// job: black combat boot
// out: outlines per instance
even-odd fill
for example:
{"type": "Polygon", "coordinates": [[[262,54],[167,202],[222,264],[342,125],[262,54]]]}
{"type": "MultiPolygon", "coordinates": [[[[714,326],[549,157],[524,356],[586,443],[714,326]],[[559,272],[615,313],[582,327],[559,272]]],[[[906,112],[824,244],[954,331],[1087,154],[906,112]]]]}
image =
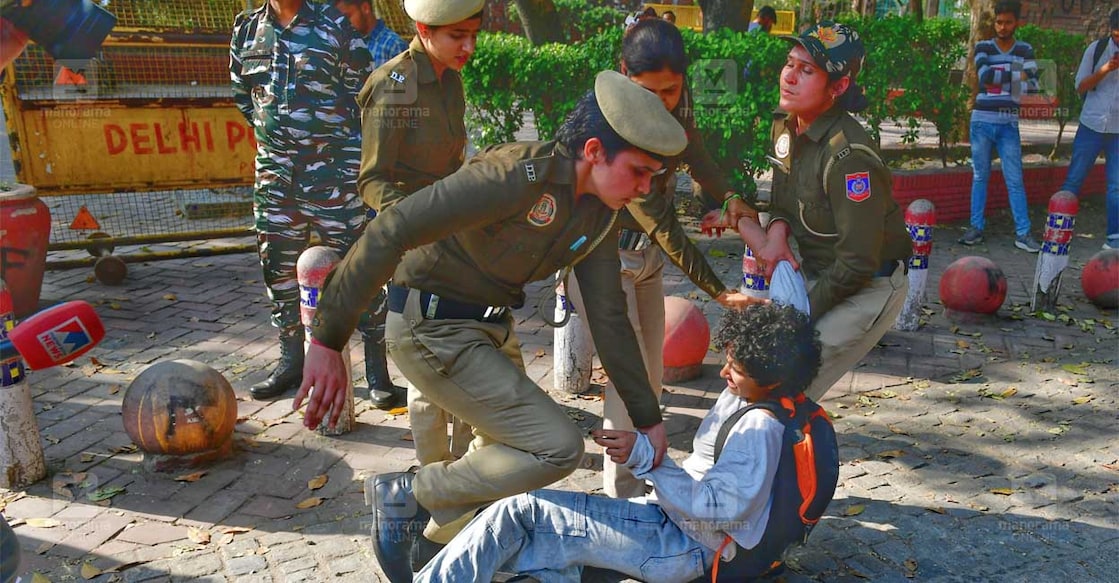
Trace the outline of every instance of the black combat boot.
{"type": "Polygon", "coordinates": [[[250,389],[250,394],[254,399],[261,400],[274,398],[297,390],[302,382],[302,375],[304,363],[304,335],[301,328],[299,333],[289,336],[280,336],[281,355],[277,366],[268,379],[254,385],[250,389]]]}
{"type": "Polygon", "coordinates": [[[371,334],[363,337],[366,376],[370,391],[370,400],[374,407],[383,410],[388,410],[405,406],[407,402],[407,389],[393,384],[388,369],[383,334],[383,328],[380,335],[371,334]]]}

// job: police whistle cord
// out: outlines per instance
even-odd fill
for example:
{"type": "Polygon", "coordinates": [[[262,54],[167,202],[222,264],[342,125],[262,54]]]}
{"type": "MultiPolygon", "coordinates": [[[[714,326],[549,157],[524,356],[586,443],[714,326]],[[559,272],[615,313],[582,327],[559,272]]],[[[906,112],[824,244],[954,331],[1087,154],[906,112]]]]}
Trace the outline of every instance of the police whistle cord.
{"type": "Polygon", "coordinates": [[[551,327],[556,328],[565,326],[570,318],[571,310],[563,304],[563,317],[556,321],[547,316],[544,307],[546,300],[545,294],[549,294],[555,297],[560,286],[567,290],[567,278],[573,270],[574,266],[587,257],[612,231],[620,211],[616,210],[612,213],[609,223],[590,245],[585,252],[568,265],[564,267],[557,277],[556,284],[550,288],[546,288],[537,304],[537,312],[545,324],[551,327]]]}

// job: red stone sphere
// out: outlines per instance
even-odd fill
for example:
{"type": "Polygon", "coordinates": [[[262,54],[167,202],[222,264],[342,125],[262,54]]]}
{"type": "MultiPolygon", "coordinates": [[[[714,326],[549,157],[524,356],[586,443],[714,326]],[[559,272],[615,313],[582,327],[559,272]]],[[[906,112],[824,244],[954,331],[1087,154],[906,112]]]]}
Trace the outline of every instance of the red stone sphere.
{"type": "Polygon", "coordinates": [[[707,352],[710,341],[710,329],[707,321],[701,310],[687,299],[669,296],[665,298],[665,335],[663,347],[663,364],[665,368],[695,366],[702,363],[707,352]]]}
{"type": "Polygon", "coordinates": [[[1089,300],[1100,308],[1111,309],[1119,307],[1119,250],[1103,250],[1092,257],[1082,271],[1081,276],[1082,289],[1089,300]]]}
{"type": "Polygon", "coordinates": [[[216,450],[231,438],[237,418],[237,401],[233,390],[229,383],[220,373],[203,363],[191,360],[174,360],[156,363],[143,371],[128,387],[122,403],[122,417],[125,430],[134,443],[145,452],[156,454],[182,455],[216,450]]]}
{"type": "Polygon", "coordinates": [[[995,263],[985,257],[965,256],[952,263],[944,272],[939,282],[939,293],[941,301],[946,308],[960,312],[987,314],[994,314],[1004,302],[1007,292],[1007,281],[1003,272],[995,263]]]}

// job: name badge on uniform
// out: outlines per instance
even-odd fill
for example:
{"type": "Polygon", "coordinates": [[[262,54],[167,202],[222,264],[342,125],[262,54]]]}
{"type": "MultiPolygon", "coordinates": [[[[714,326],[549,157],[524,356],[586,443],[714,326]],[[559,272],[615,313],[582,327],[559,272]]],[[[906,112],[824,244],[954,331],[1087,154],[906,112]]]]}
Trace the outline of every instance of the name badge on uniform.
{"type": "Polygon", "coordinates": [[[845,175],[846,189],[846,195],[849,200],[857,203],[865,201],[871,196],[870,179],[869,172],[858,172],[845,175]]]}
{"type": "Polygon", "coordinates": [[[526,217],[527,221],[531,224],[538,227],[544,227],[550,224],[554,221],[557,210],[557,204],[555,198],[550,193],[545,193],[532,208],[528,213],[526,217]]]}
{"type": "Polygon", "coordinates": [[[775,144],[775,152],[778,158],[783,159],[789,156],[791,140],[789,133],[782,133],[778,138],[775,144]]]}
{"type": "Polygon", "coordinates": [[[405,75],[397,71],[390,72],[390,78],[397,83],[403,83],[406,79],[405,75]]]}

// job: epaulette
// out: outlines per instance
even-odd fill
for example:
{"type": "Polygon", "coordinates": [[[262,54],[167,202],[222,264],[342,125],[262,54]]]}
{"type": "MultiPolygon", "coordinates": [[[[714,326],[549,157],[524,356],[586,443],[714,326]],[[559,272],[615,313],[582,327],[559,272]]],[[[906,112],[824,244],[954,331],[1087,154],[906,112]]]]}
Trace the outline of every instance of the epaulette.
{"type": "Polygon", "coordinates": [[[823,186],[826,192],[829,174],[834,164],[847,158],[856,151],[864,153],[868,155],[880,165],[885,166],[885,163],[874,149],[866,145],[857,143],[853,144],[849,142],[844,131],[839,131],[829,139],[828,145],[829,149],[835,153],[829,157],[824,169],[822,176],[822,180],[823,186]]]}
{"type": "Polygon", "coordinates": [[[544,156],[544,157],[524,159],[518,162],[528,183],[544,182],[549,176],[554,160],[554,156],[544,156]]]}

